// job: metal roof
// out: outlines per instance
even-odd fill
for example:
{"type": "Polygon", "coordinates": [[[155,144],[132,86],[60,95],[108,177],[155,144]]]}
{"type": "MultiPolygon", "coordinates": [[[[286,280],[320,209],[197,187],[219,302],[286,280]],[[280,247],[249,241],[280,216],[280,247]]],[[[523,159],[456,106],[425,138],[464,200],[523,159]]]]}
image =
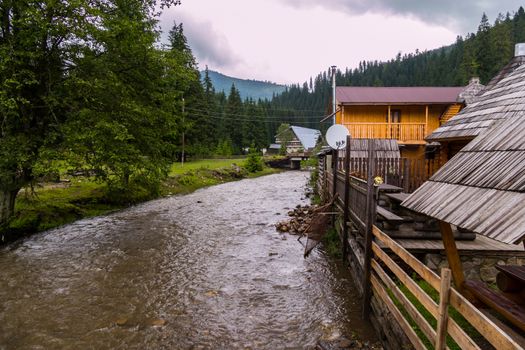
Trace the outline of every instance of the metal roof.
{"type": "Polygon", "coordinates": [[[290,126],[292,130],[301,143],[304,149],[307,150],[311,149],[315,147],[318,139],[321,135],[321,132],[319,130],[302,127],[296,126],[290,126]]]}
{"type": "Polygon", "coordinates": [[[474,130],[482,129],[480,134],[449,161],[440,170],[404,201],[402,205],[410,209],[506,243],[520,243],[525,237],[525,64],[513,71],[493,85],[491,89],[482,94],[474,104],[477,108],[469,111],[470,127],[461,131],[465,134],[474,130]]]}
{"type": "Polygon", "coordinates": [[[525,109],[525,85],[523,67],[525,61],[525,57],[516,57],[494,77],[476,99],[460,112],[426,138],[427,141],[448,141],[456,139],[472,139],[492,125],[496,120],[503,119],[514,112],[525,109]]]}
{"type": "Polygon", "coordinates": [[[464,87],[355,87],[351,86],[349,87],[336,87],[336,99],[338,104],[375,104],[379,105],[388,104],[449,104],[459,102],[459,95],[464,89],[464,87]]]}

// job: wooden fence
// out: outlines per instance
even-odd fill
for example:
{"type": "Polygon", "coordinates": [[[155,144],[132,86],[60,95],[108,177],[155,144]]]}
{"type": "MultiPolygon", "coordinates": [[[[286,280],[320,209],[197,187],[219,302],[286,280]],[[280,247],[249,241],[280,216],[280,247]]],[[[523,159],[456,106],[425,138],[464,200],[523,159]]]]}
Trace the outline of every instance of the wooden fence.
{"type": "Polygon", "coordinates": [[[370,281],[374,295],[383,302],[397,321],[416,349],[427,349],[424,343],[409,323],[408,318],[412,320],[435,349],[445,349],[447,335],[462,349],[480,349],[480,347],[449,314],[449,305],[453,308],[493,346],[497,349],[522,349],[519,345],[501,328],[478,309],[466,298],[451,286],[451,274],[449,269],[442,269],[440,277],[374,225],[372,233],[376,240],[372,246],[374,256],[371,262],[372,272],[370,281]],[[431,315],[436,321],[437,326],[433,327],[403,290],[408,290],[431,315]],[[419,282],[423,281],[432,287],[439,295],[438,303],[420,286],[419,282]],[[394,260],[399,259],[409,266],[417,275],[418,282],[398,264],[394,260]],[[389,255],[386,249],[395,257],[389,255]]]}
{"type": "MultiPolygon", "coordinates": [[[[322,163],[323,168],[317,184],[328,199],[337,194],[337,206],[344,217],[340,229],[344,259],[349,261],[357,287],[363,296],[362,313],[364,318],[370,318],[372,294],[388,310],[416,349],[427,349],[427,345],[431,344],[430,348],[441,349],[447,348],[447,337],[462,349],[480,349],[480,347],[449,314],[451,306],[496,349],[523,349],[503,329],[477,309],[471,302],[451,286],[450,270],[443,269],[440,277],[387,235],[374,225],[377,194],[374,178],[387,163],[374,160],[374,144],[372,139],[368,152],[369,158],[365,161],[357,160],[355,169],[359,169],[359,178],[352,171],[352,159],[345,159],[342,165],[340,156],[332,160],[332,167],[325,158],[322,163]],[[433,294],[440,296],[437,302],[421,287],[422,282],[435,289],[433,294]],[[432,325],[420,310],[422,306],[433,319],[432,325]],[[420,331],[419,335],[413,328],[414,323],[420,331]],[[414,299],[421,305],[416,306],[414,299]],[[409,298],[410,294],[416,298],[409,298]]],[[[398,169],[403,169],[406,163],[400,162],[393,164],[398,169]]]]}
{"type": "MultiPolygon", "coordinates": [[[[375,166],[374,177],[379,176],[385,183],[403,188],[406,193],[410,193],[414,191],[433,175],[439,168],[440,164],[438,159],[420,159],[398,158],[374,158],[375,166]]],[[[365,180],[368,172],[368,158],[350,158],[349,168],[350,174],[365,180]]],[[[337,159],[338,170],[344,171],[345,158],[345,151],[339,151],[337,159]]]]}

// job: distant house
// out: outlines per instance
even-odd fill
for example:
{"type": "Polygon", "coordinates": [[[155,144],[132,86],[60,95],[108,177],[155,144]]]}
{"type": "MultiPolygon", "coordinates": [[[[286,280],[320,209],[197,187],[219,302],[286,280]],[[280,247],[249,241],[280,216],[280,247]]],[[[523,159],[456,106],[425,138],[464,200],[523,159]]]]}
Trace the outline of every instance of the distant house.
{"type": "MultiPolygon", "coordinates": [[[[292,133],[292,137],[291,141],[287,142],[286,152],[288,154],[307,153],[313,150],[316,145],[321,133],[319,130],[297,126],[289,126],[292,133]]],[[[278,147],[280,148],[283,142],[281,134],[276,134],[276,143],[271,145],[270,148],[278,147]]]]}
{"type": "Polygon", "coordinates": [[[505,243],[521,243],[525,238],[525,55],[513,59],[487,86],[486,90],[466,109],[432,134],[430,139],[453,143],[456,139],[464,143],[473,140],[455,154],[437,173],[404,201],[402,205],[410,209],[443,221],[505,243]]]}
{"type": "Polygon", "coordinates": [[[460,111],[471,98],[476,93],[483,87],[478,80],[472,80],[468,87],[336,87],[336,102],[337,108],[336,123],[346,126],[353,138],[395,139],[399,143],[402,157],[424,159],[427,143],[424,138],[460,111]]]}

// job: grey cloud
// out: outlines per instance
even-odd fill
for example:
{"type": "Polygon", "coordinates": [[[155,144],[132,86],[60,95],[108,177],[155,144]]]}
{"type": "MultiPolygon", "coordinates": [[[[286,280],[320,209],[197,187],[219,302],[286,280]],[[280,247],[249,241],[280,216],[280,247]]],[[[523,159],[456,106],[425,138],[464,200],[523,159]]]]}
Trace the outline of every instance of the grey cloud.
{"type": "Polygon", "coordinates": [[[203,61],[215,68],[222,68],[233,67],[238,64],[240,60],[231,48],[227,38],[221,33],[217,31],[209,21],[199,21],[188,15],[182,14],[178,14],[176,19],[169,17],[163,19],[166,25],[163,24],[163,32],[167,33],[173,24],[174,20],[178,23],[183,23],[184,32],[188,40],[188,42],[194,54],[199,62],[203,61]]]}
{"type": "Polygon", "coordinates": [[[281,0],[285,3],[294,7],[309,6],[320,6],[334,10],[339,10],[356,15],[366,13],[383,13],[395,15],[402,15],[419,19],[426,22],[443,26],[458,30],[464,33],[476,31],[483,12],[487,14],[492,24],[500,11],[504,15],[507,11],[513,13],[522,5],[522,1],[518,0],[506,0],[502,1],[486,0],[325,0],[321,1],[315,0],[281,0]]]}

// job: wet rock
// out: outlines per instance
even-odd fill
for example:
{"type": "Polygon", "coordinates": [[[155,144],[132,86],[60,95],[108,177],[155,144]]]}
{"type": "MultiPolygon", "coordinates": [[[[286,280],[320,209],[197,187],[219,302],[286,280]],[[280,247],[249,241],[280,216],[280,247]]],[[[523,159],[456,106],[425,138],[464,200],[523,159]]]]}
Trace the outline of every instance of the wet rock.
{"type": "Polygon", "coordinates": [[[115,324],[118,326],[126,326],[128,322],[128,319],[126,318],[120,318],[116,320],[115,319],[115,324]]]}
{"type": "Polygon", "coordinates": [[[287,215],[292,218],[288,220],[280,222],[275,225],[279,232],[288,232],[291,234],[304,234],[307,230],[310,225],[316,209],[317,209],[317,205],[309,206],[305,206],[297,205],[295,209],[288,211],[287,215]]]}
{"type": "Polygon", "coordinates": [[[159,319],[155,319],[150,322],[151,325],[155,327],[160,327],[165,326],[167,322],[165,321],[167,320],[159,319]]]}

